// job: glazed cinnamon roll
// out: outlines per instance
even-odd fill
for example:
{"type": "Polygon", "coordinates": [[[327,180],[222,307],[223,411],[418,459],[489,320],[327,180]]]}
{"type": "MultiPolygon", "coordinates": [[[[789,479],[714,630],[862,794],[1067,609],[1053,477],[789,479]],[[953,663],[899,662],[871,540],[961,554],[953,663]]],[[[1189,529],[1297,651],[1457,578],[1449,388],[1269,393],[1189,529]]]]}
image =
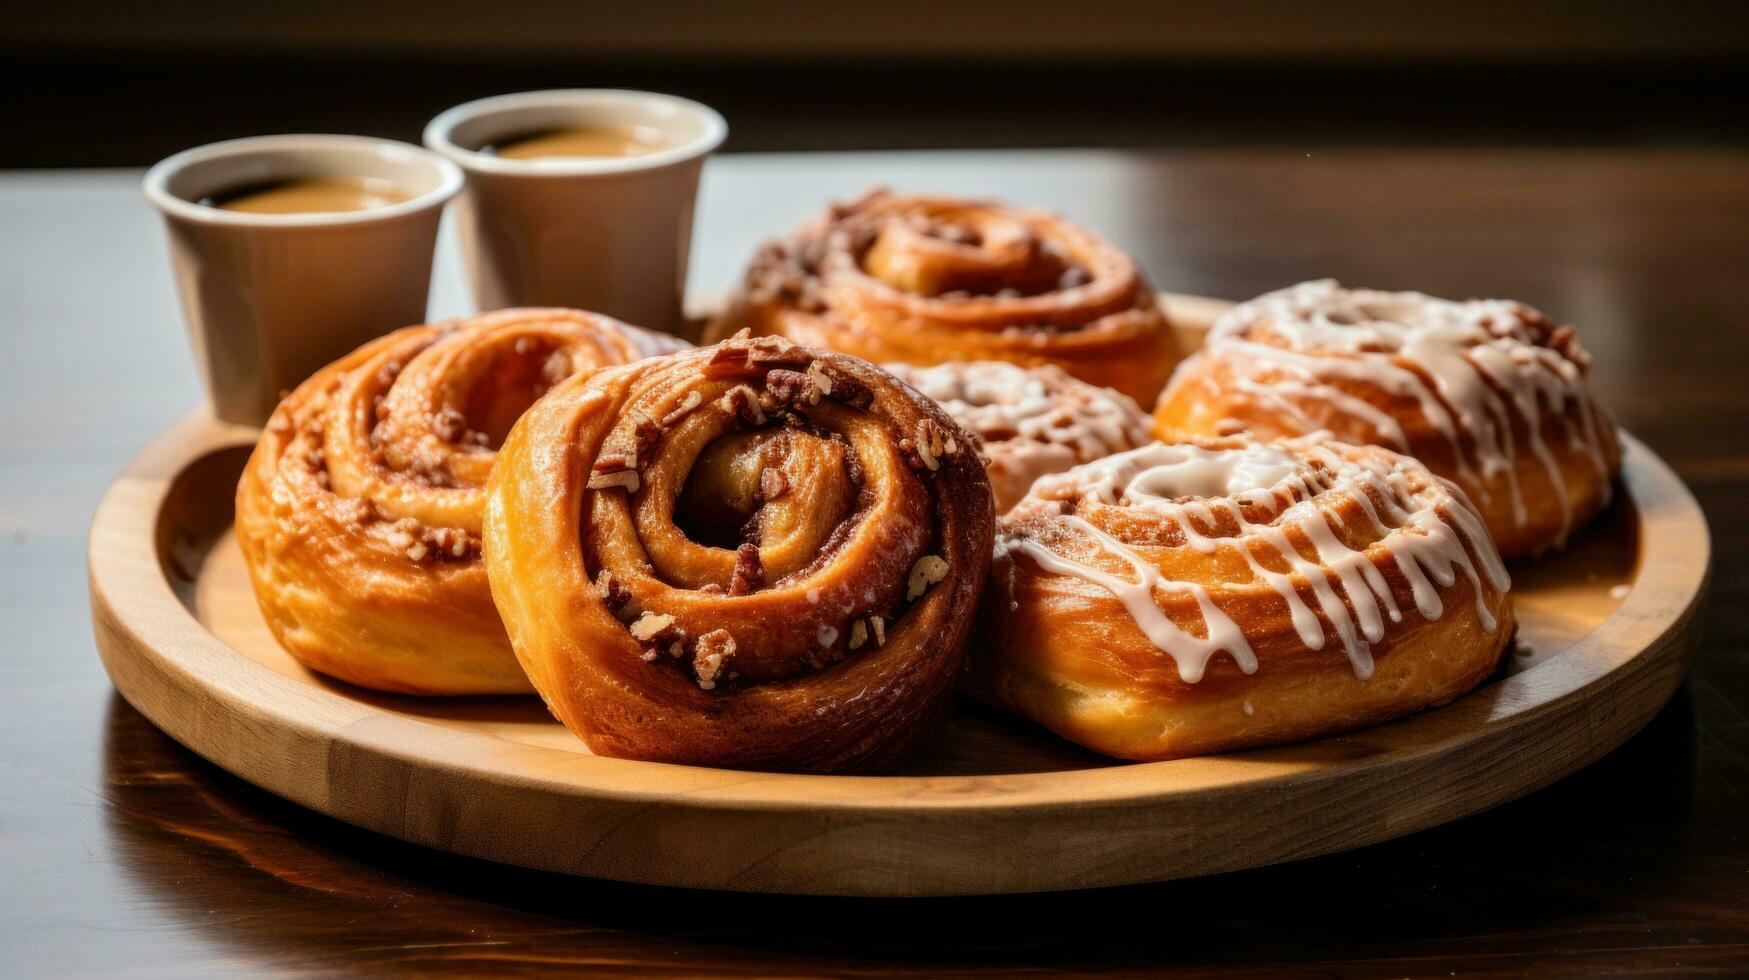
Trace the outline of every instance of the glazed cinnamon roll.
{"type": "Polygon", "coordinates": [[[1151,442],[1151,419],[1126,395],[1077,380],[1055,365],[1025,368],[1004,362],[949,362],[931,367],[885,364],[887,370],[937,402],[963,429],[979,437],[999,515],[1006,512],[1023,497],[1036,478],[1151,442]]]}
{"type": "Polygon", "coordinates": [[[1298,740],[1378,722],[1452,700],[1493,672],[1515,628],[1506,572],[1477,514],[1455,490],[1417,462],[1383,449],[1304,439],[1273,444],[1229,439],[1150,445],[1038,480],[1027,498],[1000,522],[989,587],[967,687],[989,702],[1029,717],[1080,745],[1123,759],[1162,759],[1298,740]]]}
{"type": "Polygon", "coordinates": [[[236,531],[265,620],[286,651],[314,670],[364,687],[413,694],[492,694],[529,692],[490,597],[480,546],[484,485],[497,457],[496,446],[519,415],[550,386],[577,372],[677,349],[681,342],[597,315],[562,309],[511,309],[454,322],[406,328],[378,339],[320,371],[284,399],[270,419],[245,469],[236,498],[236,531]]]}
{"type": "Polygon", "coordinates": [[[989,486],[970,439],[933,403],[865,361],[772,338],[738,339],[565,382],[532,408],[510,434],[491,483],[484,541],[492,588],[521,664],[556,716],[599,754],[726,767],[820,772],[872,768],[896,758],[919,740],[948,701],[971,630],[989,561],[993,527],[989,486]]]}
{"type": "Polygon", "coordinates": [[[1348,289],[1326,280],[1299,284],[1236,307],[1216,322],[1201,352],[1183,364],[1155,409],[1161,436],[1249,432],[1262,439],[1289,437],[1324,430],[1343,441],[1382,445],[1411,455],[1462,487],[1475,503],[1501,552],[1509,559],[1527,557],[1555,548],[1608,505],[1620,455],[1612,421],[1588,391],[1590,359],[1571,326],[1558,326],[1536,310],[1516,302],[1491,300],[1447,301],[1415,293],[1348,289]]]}
{"type": "Polygon", "coordinates": [[[1013,208],[993,202],[875,192],[806,223],[788,240],[766,244],[753,258],[742,286],[706,335],[721,338],[742,328],[854,354],[872,361],[932,364],[952,360],[1002,360],[1025,365],[1056,364],[1077,377],[1151,403],[1180,357],[1174,337],[1154,291],[1128,254],[1090,232],[1047,212],[1013,208]]]}

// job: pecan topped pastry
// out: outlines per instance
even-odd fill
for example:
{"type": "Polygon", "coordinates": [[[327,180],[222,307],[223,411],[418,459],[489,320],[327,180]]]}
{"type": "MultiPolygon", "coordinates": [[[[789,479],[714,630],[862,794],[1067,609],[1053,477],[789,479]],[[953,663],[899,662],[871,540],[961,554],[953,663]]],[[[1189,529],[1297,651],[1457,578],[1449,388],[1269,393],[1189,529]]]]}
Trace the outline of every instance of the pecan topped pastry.
{"type": "Polygon", "coordinates": [[[1036,478],[1151,442],[1152,420],[1126,395],[1079,381],[1054,365],[1025,368],[1004,362],[951,362],[929,367],[889,364],[886,369],[939,403],[960,426],[979,439],[1000,514],[1007,511],[1024,496],[1036,478]]]}
{"type": "Polygon", "coordinates": [[[238,487],[235,527],[266,622],[287,651],[314,670],[369,688],[415,694],[485,694],[529,691],[490,598],[480,541],[484,487],[498,457],[497,444],[522,412],[551,386],[574,374],[684,346],[672,339],[597,315],[563,309],[512,309],[447,323],[410,327],[378,339],[318,372],[283,400],[266,427],[238,487]]]}
{"type": "Polygon", "coordinates": [[[948,361],[1000,360],[1025,365],[1055,364],[1077,377],[1151,403],[1180,357],[1176,341],[1154,291],[1129,255],[1093,233],[1048,212],[1015,208],[997,202],[876,192],[830,209],[783,240],[766,244],[753,256],[742,285],[706,334],[717,339],[742,329],[854,354],[872,361],[928,365],[948,361]]]}
{"type": "Polygon", "coordinates": [[[866,361],[773,338],[742,338],[572,379],[548,394],[514,428],[492,481],[486,523],[486,552],[492,587],[519,659],[557,717],[600,754],[705,765],[802,771],[864,770],[893,760],[919,741],[948,703],[967,643],[990,558],[993,515],[988,482],[972,441],[935,404],[866,361]]]}

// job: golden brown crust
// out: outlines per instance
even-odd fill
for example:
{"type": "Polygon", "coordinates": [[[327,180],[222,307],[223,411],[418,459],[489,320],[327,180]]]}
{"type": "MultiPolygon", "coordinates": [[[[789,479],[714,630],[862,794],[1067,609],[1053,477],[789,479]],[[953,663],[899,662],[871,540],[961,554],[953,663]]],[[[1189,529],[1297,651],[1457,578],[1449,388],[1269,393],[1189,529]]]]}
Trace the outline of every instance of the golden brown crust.
{"type": "MultiPolygon", "coordinates": [[[[1501,553],[1509,560],[1532,557],[1558,546],[1607,507],[1621,457],[1613,423],[1585,386],[1590,362],[1571,327],[1558,327],[1529,306],[1499,301],[1451,303],[1413,294],[1349,290],[1321,281],[1303,284],[1238,307],[1217,325],[1203,350],[1182,365],[1155,407],[1157,433],[1163,438],[1247,432],[1260,439],[1290,438],[1324,430],[1340,441],[1385,446],[1414,457],[1462,488],[1481,514],[1501,553]],[[1385,350],[1372,343],[1343,346],[1344,337],[1324,324],[1305,323],[1331,311],[1375,310],[1388,321],[1385,350]]],[[[1371,330],[1374,323],[1345,323],[1356,331],[1371,330]]]]}
{"type": "Polygon", "coordinates": [[[680,342],[593,314],[557,309],[513,309],[443,324],[410,327],[378,339],[316,373],[282,402],[267,425],[239,481],[235,527],[262,613],[282,647],[312,669],[368,688],[414,694],[488,694],[528,692],[491,599],[479,542],[485,481],[497,458],[494,444],[526,406],[554,382],[575,373],[676,348],[680,342]]]}
{"type": "Polygon", "coordinates": [[[998,360],[1025,365],[1056,364],[1077,377],[1151,404],[1181,354],[1151,286],[1127,254],[1087,230],[1047,213],[958,198],[896,195],[878,191],[830,210],[783,241],[767,244],[753,258],[743,284],[707,332],[707,339],[720,339],[742,329],[845,352],[873,361],[931,364],[954,360],[998,360]]]}
{"type": "MultiPolygon", "coordinates": [[[[1271,491],[1138,499],[1123,487],[1144,487],[1177,447],[1150,447],[1044,480],[1002,524],[966,687],[984,700],[1033,719],[1071,740],[1105,754],[1129,759],[1162,759],[1300,740],[1386,720],[1452,700],[1493,672],[1514,630],[1497,555],[1461,499],[1417,463],[1383,450],[1301,440],[1266,450],[1290,457],[1266,482],[1271,491]],[[1123,582],[1160,580],[1130,597],[1162,618],[1150,621],[1097,579],[1101,572],[1123,582]],[[1140,459],[1103,488],[1094,467],[1119,465],[1126,456],[1140,459]]],[[[1197,440],[1195,450],[1219,454],[1258,446],[1245,440],[1197,440]]]]}
{"type": "Polygon", "coordinates": [[[924,735],[951,695],[988,567],[993,523],[988,482],[968,438],[935,405],[878,369],[855,358],[769,339],[737,340],[581,377],[558,387],[516,425],[491,484],[485,539],[492,587],[518,656],[555,715],[598,753],[622,757],[743,768],[818,771],[873,768],[899,756],[924,735]]]}

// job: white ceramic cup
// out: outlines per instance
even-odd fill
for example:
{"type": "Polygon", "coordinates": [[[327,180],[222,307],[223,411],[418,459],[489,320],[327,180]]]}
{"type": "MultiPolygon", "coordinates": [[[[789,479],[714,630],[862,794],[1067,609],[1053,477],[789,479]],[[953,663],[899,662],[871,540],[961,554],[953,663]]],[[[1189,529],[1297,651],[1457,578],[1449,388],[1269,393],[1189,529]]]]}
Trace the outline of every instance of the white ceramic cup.
{"type": "Polygon", "coordinates": [[[374,337],[425,319],[436,236],[443,205],[462,188],[462,173],[448,160],[413,145],[373,138],[335,135],[281,135],[231,140],[183,151],[156,164],[143,179],[144,194],[166,220],[176,281],[192,342],[216,415],[228,421],[262,425],[282,396],[315,371],[374,337]],[[226,211],[200,202],[241,188],[308,177],[363,177],[388,181],[408,198],[398,203],[359,211],[267,214],[226,211]]]}
{"type": "Polygon", "coordinates": [[[424,130],[424,144],[462,166],[468,180],[459,208],[458,225],[475,300],[481,310],[510,306],[566,306],[601,312],[629,322],[686,336],[682,303],[698,183],[703,161],[727,137],[726,121],[710,107],[678,97],[636,91],[584,89],[531,92],[487,98],[457,106],[435,117],[424,130]],[[494,143],[569,126],[640,126],[660,133],[662,148],[652,153],[621,157],[502,158],[488,151],[494,143]]]}

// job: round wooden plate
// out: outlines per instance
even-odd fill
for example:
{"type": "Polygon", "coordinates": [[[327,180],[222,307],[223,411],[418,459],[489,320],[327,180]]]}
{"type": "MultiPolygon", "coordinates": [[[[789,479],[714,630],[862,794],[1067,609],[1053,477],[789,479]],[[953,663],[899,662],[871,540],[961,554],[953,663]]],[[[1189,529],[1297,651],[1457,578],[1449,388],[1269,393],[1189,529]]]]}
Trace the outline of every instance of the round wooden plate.
{"type": "Polygon", "coordinates": [[[1394,723],[1298,746],[1160,763],[1123,765],[1082,751],[1022,722],[965,703],[933,744],[899,771],[883,776],[798,776],[697,768],[594,757],[532,698],[418,699],[370,693],[310,674],[278,648],[258,613],[231,530],[233,489],[257,432],[191,413],[148,446],[110,488],[95,516],[88,555],[96,640],[109,674],[126,699],[179,742],[242,778],[327,815],[420,844],[527,867],[630,881],[742,891],[871,896],[915,896],[1089,888],[1227,871],[1366,845],[1470,814],[1540,788],[1600,757],[1638,730],[1669,699],[1686,670],[1711,549],[1703,514],[1679,479],[1641,443],[1626,435],[1622,500],[1556,558],[1514,570],[1522,654],[1504,674],[1451,705],[1394,723]]]}

